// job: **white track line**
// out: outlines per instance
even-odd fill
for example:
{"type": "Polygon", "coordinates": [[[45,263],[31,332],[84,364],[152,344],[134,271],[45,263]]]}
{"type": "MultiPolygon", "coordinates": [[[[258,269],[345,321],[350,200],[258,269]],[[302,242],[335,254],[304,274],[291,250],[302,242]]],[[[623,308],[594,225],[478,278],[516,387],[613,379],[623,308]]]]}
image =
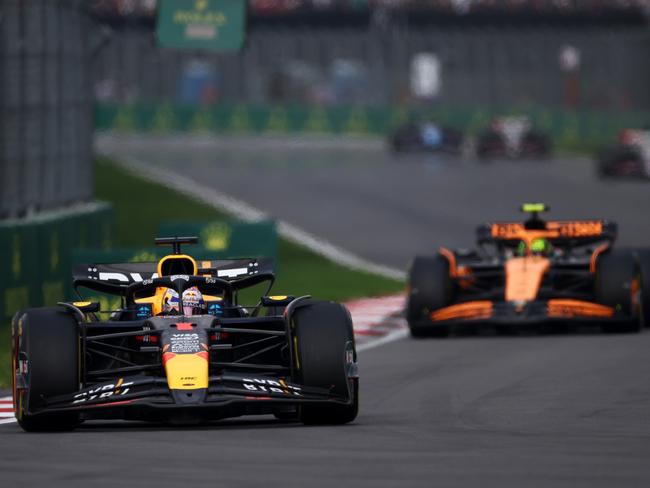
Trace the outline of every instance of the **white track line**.
{"type": "MultiPolygon", "coordinates": [[[[255,222],[269,217],[265,212],[231,196],[204,185],[178,173],[135,158],[115,155],[114,159],[118,165],[144,179],[172,188],[188,197],[230,214],[235,217],[248,222],[255,222]]],[[[345,250],[325,240],[315,236],[283,220],[277,220],[278,233],[286,239],[306,247],[316,253],[327,258],[336,263],[349,268],[396,279],[404,280],[407,275],[403,271],[369,261],[345,250]]]]}
{"type": "Polygon", "coordinates": [[[378,339],[369,341],[364,343],[357,346],[357,352],[365,351],[399,340],[406,338],[409,334],[409,331],[405,329],[399,329],[401,330],[396,330],[378,339]]]}

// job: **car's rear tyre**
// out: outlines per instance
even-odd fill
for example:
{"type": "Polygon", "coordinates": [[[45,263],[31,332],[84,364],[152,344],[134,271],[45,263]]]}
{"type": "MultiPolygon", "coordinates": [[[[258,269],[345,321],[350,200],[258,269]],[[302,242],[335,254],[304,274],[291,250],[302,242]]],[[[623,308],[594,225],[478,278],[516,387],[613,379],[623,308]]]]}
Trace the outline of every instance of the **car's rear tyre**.
{"type": "Polygon", "coordinates": [[[643,324],[646,327],[650,327],[650,249],[641,249],[637,253],[640,275],[640,305],[643,324]]]}
{"type": "Polygon", "coordinates": [[[446,337],[449,333],[449,327],[442,325],[433,325],[429,319],[431,312],[451,304],[453,296],[453,284],[449,275],[449,261],[442,255],[435,256],[419,256],[415,258],[409,271],[408,284],[408,293],[406,311],[407,322],[412,336],[417,337],[429,336],[434,337],[446,337]]]}
{"type": "Polygon", "coordinates": [[[597,302],[614,308],[616,311],[632,318],[630,322],[623,325],[619,324],[605,324],[603,328],[607,332],[639,332],[641,328],[641,321],[637,310],[635,310],[633,296],[634,292],[633,288],[634,284],[639,282],[639,271],[637,261],[633,253],[628,251],[614,251],[600,256],[597,262],[594,288],[595,296],[597,302]]]}
{"type": "Polygon", "coordinates": [[[541,158],[546,158],[551,156],[552,146],[550,138],[544,134],[535,131],[531,131],[525,135],[522,144],[524,148],[524,153],[541,158]]]}
{"type": "Polygon", "coordinates": [[[506,152],[506,147],[505,142],[502,136],[496,132],[492,131],[486,131],[478,136],[476,148],[477,157],[482,160],[488,160],[492,158],[504,156],[506,152]]]}
{"type": "Polygon", "coordinates": [[[22,369],[26,371],[24,388],[17,388],[14,392],[16,415],[19,425],[26,431],[61,431],[74,429],[78,425],[79,417],[77,413],[63,413],[34,415],[33,413],[44,406],[44,398],[73,393],[79,389],[79,343],[78,322],[74,317],[61,308],[35,308],[17,314],[12,325],[15,339],[13,357],[14,373],[14,384],[18,365],[21,360],[22,369]]]}
{"type": "Polygon", "coordinates": [[[644,176],[643,156],[634,148],[623,146],[613,148],[609,148],[600,155],[598,162],[599,176],[606,177],[610,176],[626,178],[627,177],[635,177],[644,176]]]}
{"type": "Polygon", "coordinates": [[[356,372],[350,370],[356,366],[356,352],[351,317],[346,308],[338,303],[330,302],[313,301],[299,307],[293,314],[292,319],[300,384],[305,386],[329,389],[331,394],[344,398],[352,398],[348,405],[334,403],[326,404],[301,404],[299,410],[299,420],[306,424],[344,424],[353,421],[357,416],[359,403],[358,378],[354,377],[356,372]]]}

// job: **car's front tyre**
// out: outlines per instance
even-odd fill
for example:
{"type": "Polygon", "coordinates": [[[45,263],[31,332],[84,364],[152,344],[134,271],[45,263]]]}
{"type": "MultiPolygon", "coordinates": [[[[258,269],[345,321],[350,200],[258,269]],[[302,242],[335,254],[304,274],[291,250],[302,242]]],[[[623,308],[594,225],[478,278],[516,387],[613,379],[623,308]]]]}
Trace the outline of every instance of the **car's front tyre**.
{"type": "Polygon", "coordinates": [[[406,311],[406,318],[412,337],[419,337],[429,336],[434,337],[446,337],[449,333],[449,327],[442,325],[435,325],[430,322],[429,317],[432,311],[445,307],[451,303],[453,295],[453,283],[449,276],[450,268],[449,261],[442,255],[434,256],[419,256],[415,258],[409,271],[408,282],[408,291],[406,311]]]}
{"type": "Polygon", "coordinates": [[[605,332],[639,332],[641,328],[641,320],[634,299],[635,291],[634,287],[640,285],[639,272],[637,260],[632,252],[626,251],[613,251],[599,257],[597,262],[594,289],[597,302],[613,308],[618,312],[631,318],[630,322],[624,325],[614,324],[605,324],[604,328],[605,332]]]}
{"type": "Polygon", "coordinates": [[[299,380],[303,386],[329,389],[330,393],[340,398],[349,398],[350,403],[346,405],[336,403],[324,404],[301,404],[299,411],[299,419],[306,424],[344,424],[353,421],[358,414],[359,400],[359,383],[355,373],[351,375],[350,368],[356,367],[356,351],[351,318],[346,308],[338,303],[319,301],[313,301],[298,308],[292,315],[293,333],[299,380]]]}
{"type": "Polygon", "coordinates": [[[73,393],[79,389],[79,326],[77,320],[62,308],[33,308],[16,314],[12,326],[12,335],[14,342],[12,358],[14,381],[14,400],[17,422],[26,431],[58,431],[75,429],[79,421],[78,414],[69,412],[37,414],[33,413],[45,406],[45,399],[53,396],[73,393]],[[20,371],[20,383],[15,383],[20,371]]]}

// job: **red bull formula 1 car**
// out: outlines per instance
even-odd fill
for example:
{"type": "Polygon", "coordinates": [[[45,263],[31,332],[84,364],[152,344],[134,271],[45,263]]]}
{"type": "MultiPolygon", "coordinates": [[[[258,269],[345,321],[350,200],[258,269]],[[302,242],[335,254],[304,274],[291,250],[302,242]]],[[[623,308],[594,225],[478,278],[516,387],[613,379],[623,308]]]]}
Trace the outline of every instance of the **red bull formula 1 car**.
{"type": "Polygon", "coordinates": [[[358,382],[355,343],[350,315],[343,305],[306,297],[268,296],[274,280],[271,259],[249,259],[199,262],[180,252],[180,244],[197,243],[197,238],[161,238],[156,244],[173,245],[174,252],[155,263],[93,264],[75,268],[74,288],[119,296],[122,306],[111,312],[100,311],[98,303],[84,301],[59,303],[58,307],[28,309],[15,314],[12,325],[14,383],[14,404],[18,423],[27,431],[74,429],[84,419],[124,419],[189,423],[246,415],[272,414],[281,419],[295,419],[307,423],[344,424],[356,418],[358,407],[358,382]],[[267,292],[253,308],[237,304],[240,290],[267,283],[267,292]]]}
{"type": "Polygon", "coordinates": [[[466,331],[482,326],[491,326],[498,330],[545,325],[561,329],[571,324],[596,324],[611,332],[638,332],[642,326],[644,310],[649,310],[650,290],[642,290],[642,282],[649,283],[649,267],[640,263],[640,256],[631,251],[614,250],[612,246],[617,234],[616,224],[601,220],[545,221],[538,214],[548,209],[542,204],[526,204],[521,208],[531,216],[524,222],[502,222],[483,225],[477,229],[478,250],[472,251],[457,251],[441,248],[437,255],[416,257],[409,272],[409,288],[406,315],[412,336],[448,336],[453,330],[466,331]]]}

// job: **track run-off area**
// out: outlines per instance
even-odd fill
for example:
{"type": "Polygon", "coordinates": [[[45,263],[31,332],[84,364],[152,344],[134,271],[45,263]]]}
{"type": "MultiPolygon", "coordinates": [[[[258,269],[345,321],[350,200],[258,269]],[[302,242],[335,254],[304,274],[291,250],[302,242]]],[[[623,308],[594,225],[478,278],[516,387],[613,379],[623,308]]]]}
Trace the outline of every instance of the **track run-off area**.
{"type": "MultiPolygon", "coordinates": [[[[374,321],[362,300],[363,319],[350,303],[360,343],[361,409],[357,422],[341,427],[311,427],[265,418],[232,419],[200,427],[176,427],[120,422],[87,423],[71,434],[24,434],[16,424],[0,425],[0,471],[5,486],[117,486],[134,485],[179,486],[347,486],[382,487],[407,486],[591,487],[650,486],[650,332],[634,335],[604,335],[594,331],[573,334],[455,337],[444,340],[414,340],[406,337],[398,316],[391,327],[381,320],[377,327],[364,327],[363,320],[374,321]],[[378,332],[389,339],[369,349],[361,343],[378,332]]],[[[548,161],[497,161],[486,164],[469,159],[449,160],[428,156],[391,157],[380,140],[317,138],[148,138],[101,136],[97,142],[98,152],[196,184],[277,218],[309,236],[326,251],[359,266],[369,264],[386,273],[403,273],[414,254],[434,251],[440,245],[472,247],[475,226],[486,220],[521,218],[516,208],[524,201],[548,202],[554,218],[606,218],[619,222],[621,247],[650,246],[649,204],[650,185],[643,182],[605,182],[597,179],[589,158],[557,157],[548,161]]]]}

